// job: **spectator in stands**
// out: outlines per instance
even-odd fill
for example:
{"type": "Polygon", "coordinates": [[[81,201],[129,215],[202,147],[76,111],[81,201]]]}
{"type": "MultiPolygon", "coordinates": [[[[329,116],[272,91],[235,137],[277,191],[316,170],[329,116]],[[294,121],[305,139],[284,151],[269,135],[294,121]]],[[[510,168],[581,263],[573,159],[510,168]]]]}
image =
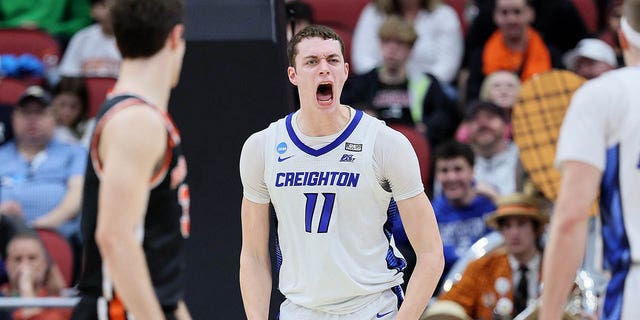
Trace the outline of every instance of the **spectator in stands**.
{"type": "Polygon", "coordinates": [[[433,75],[444,84],[448,84],[455,79],[461,62],[463,51],[463,44],[461,27],[459,19],[455,11],[440,0],[374,0],[363,9],[355,29],[352,44],[352,57],[353,69],[356,74],[362,74],[380,65],[382,61],[382,56],[377,33],[385,18],[390,15],[399,15],[413,24],[418,35],[409,63],[408,71],[419,73],[429,73],[433,75]]]}
{"type": "Polygon", "coordinates": [[[445,264],[442,280],[446,278],[447,273],[458,259],[462,255],[469,249],[474,242],[489,232],[484,220],[487,215],[496,209],[493,201],[482,193],[474,184],[474,155],[472,150],[468,145],[455,141],[450,141],[442,144],[435,150],[435,178],[442,188],[442,194],[436,198],[432,202],[444,248],[445,264]]]}
{"type": "Polygon", "coordinates": [[[494,22],[499,28],[489,38],[482,48],[478,48],[470,55],[469,70],[469,78],[467,82],[467,89],[466,100],[471,101],[477,99],[481,83],[486,76],[496,71],[503,70],[515,72],[523,82],[528,79],[534,74],[562,67],[561,54],[555,49],[546,44],[540,34],[530,26],[535,17],[535,11],[528,0],[497,0],[493,15],[494,22]]]}
{"type": "MultiPolygon", "coordinates": [[[[556,48],[561,52],[565,52],[574,47],[583,38],[589,36],[589,32],[583,19],[578,10],[573,3],[573,0],[530,0],[529,2],[534,9],[536,14],[533,24],[533,28],[540,32],[543,37],[548,44],[556,48]]],[[[466,44],[467,56],[476,49],[483,46],[486,41],[496,29],[496,25],[493,18],[495,5],[495,0],[475,0],[477,7],[477,14],[474,18],[469,28],[465,44],[466,44]]]]}
{"type": "Polygon", "coordinates": [[[424,73],[411,75],[408,71],[408,63],[412,48],[418,37],[412,24],[398,16],[390,16],[382,24],[378,33],[381,51],[383,58],[381,65],[362,75],[354,77],[348,81],[342,97],[343,103],[363,108],[388,123],[403,124],[410,126],[415,126],[418,131],[426,135],[431,145],[436,145],[452,137],[461,118],[454,102],[450,100],[442,90],[438,80],[433,75],[424,73]]]}
{"type": "Polygon", "coordinates": [[[91,0],[91,16],[97,22],[77,32],[72,38],[66,50],[59,67],[59,74],[63,77],[95,76],[104,77],[117,77],[119,69],[120,63],[122,59],[116,45],[111,24],[108,4],[114,0],[91,0]]]}
{"type": "Polygon", "coordinates": [[[460,281],[452,286],[451,290],[439,296],[439,301],[453,301],[463,306],[467,314],[473,319],[505,319],[511,319],[523,311],[525,307],[539,296],[539,288],[542,251],[540,240],[546,224],[549,220],[548,216],[543,212],[537,199],[524,194],[516,193],[501,198],[498,203],[498,208],[486,220],[488,225],[502,234],[506,248],[497,250],[469,264],[464,272],[460,281]]]}
{"type": "Polygon", "coordinates": [[[79,142],[88,149],[89,137],[88,127],[92,127],[88,118],[88,102],[87,91],[85,85],[84,78],[74,78],[64,77],[58,84],[54,90],[54,95],[52,103],[52,107],[57,123],[57,127],[54,136],[57,141],[74,144],[79,142]]]}
{"type": "Polygon", "coordinates": [[[565,64],[568,68],[568,69],[589,80],[595,78],[608,71],[615,69],[618,65],[616,55],[612,47],[602,40],[596,39],[588,38],[580,41],[576,47],[576,48],[568,52],[564,57],[565,64]]]}
{"type": "Polygon", "coordinates": [[[622,0],[609,0],[606,9],[606,15],[605,28],[598,34],[598,38],[604,41],[613,48],[616,55],[617,61],[619,66],[625,65],[624,60],[622,56],[622,51],[617,33],[620,27],[620,22],[622,15],[622,0]]]}
{"type": "MultiPolygon", "coordinates": [[[[495,71],[484,79],[480,88],[480,101],[486,101],[491,102],[503,108],[507,115],[507,138],[511,139],[512,135],[512,127],[511,120],[512,108],[516,103],[519,96],[521,86],[519,78],[515,73],[507,71],[495,71]]],[[[466,119],[460,126],[457,131],[456,136],[456,140],[466,143],[470,143],[469,130],[469,119],[466,119]]]]}
{"type": "Polygon", "coordinates": [[[287,2],[285,6],[287,19],[287,40],[289,41],[293,35],[306,26],[314,24],[314,15],[313,8],[308,4],[302,1],[293,1],[287,2]]]}
{"type": "Polygon", "coordinates": [[[522,180],[518,178],[522,172],[519,160],[519,151],[516,145],[507,138],[508,132],[508,116],[505,109],[490,102],[477,102],[471,108],[468,116],[469,120],[469,133],[470,143],[476,159],[474,170],[476,180],[479,185],[483,185],[483,190],[493,190],[495,197],[512,193],[517,190],[517,186],[522,180]]]}
{"type": "Polygon", "coordinates": [[[89,2],[86,0],[69,0],[41,1],[36,4],[31,0],[5,0],[0,2],[0,28],[37,28],[41,29],[65,42],[75,33],[82,28],[90,24],[91,20],[89,14],[89,2]]]}
{"type": "Polygon", "coordinates": [[[510,117],[512,108],[515,104],[519,96],[521,84],[517,75],[512,72],[499,70],[501,71],[496,71],[488,75],[482,83],[480,90],[480,100],[491,102],[503,108],[507,111],[510,117]]]}
{"type": "Polygon", "coordinates": [[[79,230],[79,211],[87,152],[80,146],[65,144],[53,139],[56,124],[51,105],[50,95],[40,87],[34,86],[28,88],[18,101],[13,116],[14,139],[0,147],[0,213],[20,217],[29,225],[36,227],[54,228],[73,242],[77,243],[76,237],[79,230]]]}
{"type": "MultiPolygon", "coordinates": [[[[64,287],[64,280],[59,270],[50,259],[42,242],[36,233],[24,233],[13,236],[6,248],[7,253],[6,266],[9,277],[9,283],[1,287],[2,295],[16,297],[38,297],[59,296],[61,291],[64,287]]],[[[12,311],[13,320],[66,320],[71,318],[71,310],[67,308],[19,308],[12,311]]]]}

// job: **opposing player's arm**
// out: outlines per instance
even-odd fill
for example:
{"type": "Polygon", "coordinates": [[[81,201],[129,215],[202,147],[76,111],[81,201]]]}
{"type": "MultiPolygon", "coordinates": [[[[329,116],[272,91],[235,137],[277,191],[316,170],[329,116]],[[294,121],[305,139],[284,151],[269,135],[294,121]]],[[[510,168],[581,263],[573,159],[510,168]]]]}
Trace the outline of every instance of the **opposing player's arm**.
{"type": "Polygon", "coordinates": [[[434,291],[444,266],[443,248],[433,209],[423,190],[420,174],[418,159],[408,140],[398,132],[384,129],[378,137],[380,142],[374,154],[386,178],[390,183],[393,195],[396,200],[406,233],[416,255],[416,265],[408,284],[404,301],[396,319],[417,319],[421,315],[434,291]]]}
{"type": "Polygon", "coordinates": [[[241,213],[242,217],[242,247],[240,259],[240,283],[242,296],[246,315],[249,320],[260,319],[266,320],[268,317],[272,282],[271,271],[271,264],[268,245],[269,233],[269,204],[263,204],[255,203],[243,197],[241,213]]]}
{"type": "Polygon", "coordinates": [[[601,178],[601,171],[594,166],[583,162],[575,161],[565,161],[562,166],[562,176],[559,195],[550,224],[550,236],[545,251],[543,261],[543,298],[540,319],[561,319],[566,301],[577,271],[584,256],[590,208],[593,201],[596,197],[601,178]]]}
{"type": "Polygon", "coordinates": [[[159,162],[164,156],[167,136],[163,121],[158,113],[145,106],[133,106],[117,112],[105,125],[102,132],[99,148],[99,152],[102,163],[101,184],[99,192],[98,218],[95,238],[109,274],[113,280],[115,288],[125,307],[136,319],[165,319],[153,288],[141,242],[136,235],[136,230],[143,227],[145,213],[147,209],[150,186],[150,181],[159,162]]]}
{"type": "Polygon", "coordinates": [[[253,135],[248,139],[243,147],[240,159],[240,170],[244,191],[241,209],[242,229],[242,247],[240,259],[240,286],[246,315],[249,320],[264,319],[268,317],[272,283],[271,266],[269,251],[269,195],[264,179],[264,170],[265,164],[264,149],[265,139],[264,132],[260,132],[253,135]]]}

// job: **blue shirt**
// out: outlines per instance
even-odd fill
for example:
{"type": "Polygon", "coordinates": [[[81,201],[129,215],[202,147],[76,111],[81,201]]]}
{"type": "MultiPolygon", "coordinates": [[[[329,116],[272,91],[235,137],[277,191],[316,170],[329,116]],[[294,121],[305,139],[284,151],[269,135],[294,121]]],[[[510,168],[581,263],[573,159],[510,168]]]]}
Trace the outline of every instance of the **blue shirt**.
{"type": "Polygon", "coordinates": [[[496,210],[495,204],[488,198],[482,195],[477,195],[470,204],[460,207],[452,206],[443,195],[442,195],[432,202],[444,248],[445,262],[445,270],[449,270],[461,255],[462,255],[480,238],[491,231],[485,223],[485,217],[490,213],[496,210]]]}
{"type": "MultiPolygon", "coordinates": [[[[66,194],[68,181],[72,177],[84,175],[87,156],[85,149],[78,145],[67,144],[52,140],[45,149],[29,161],[18,152],[14,140],[0,146],[0,202],[12,200],[17,202],[21,205],[25,222],[29,225],[38,218],[46,214],[58,206],[66,194]]],[[[79,232],[79,215],[60,226],[57,231],[67,237],[79,232]]]]}

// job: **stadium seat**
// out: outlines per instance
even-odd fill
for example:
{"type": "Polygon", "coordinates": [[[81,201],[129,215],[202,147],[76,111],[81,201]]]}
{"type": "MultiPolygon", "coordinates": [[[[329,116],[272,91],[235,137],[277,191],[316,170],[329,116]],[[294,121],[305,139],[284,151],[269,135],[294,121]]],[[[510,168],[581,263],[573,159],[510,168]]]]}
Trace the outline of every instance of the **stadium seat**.
{"type": "Polygon", "coordinates": [[[113,87],[117,79],[108,77],[87,77],[85,81],[86,81],[86,85],[89,103],[89,117],[95,117],[106,97],[108,93],[113,87]]]}
{"type": "Polygon", "coordinates": [[[57,65],[61,54],[59,45],[53,37],[43,31],[34,29],[0,29],[0,53],[6,53],[18,55],[29,53],[41,59],[47,65],[57,65]]]}
{"type": "Polygon", "coordinates": [[[0,105],[14,106],[17,101],[22,93],[26,90],[27,86],[22,82],[18,80],[10,78],[2,78],[0,81],[0,105]]]}
{"type": "Polygon", "coordinates": [[[598,10],[596,4],[594,0],[572,0],[573,5],[575,6],[581,17],[588,31],[593,34],[597,32],[598,24],[598,10]]]}
{"type": "Polygon", "coordinates": [[[73,277],[74,263],[74,255],[70,243],[61,235],[53,230],[40,228],[36,230],[39,236],[43,242],[49,255],[59,268],[65,281],[66,287],[71,287],[73,277]]]}
{"type": "Polygon", "coordinates": [[[422,182],[425,189],[430,185],[431,173],[431,151],[429,143],[425,136],[417,131],[412,127],[407,125],[389,124],[389,127],[402,133],[408,139],[415,151],[418,158],[422,182]]]}
{"type": "MultiPolygon", "coordinates": [[[[31,29],[10,28],[8,29],[0,29],[0,54],[12,54],[17,56],[28,53],[33,55],[41,60],[46,68],[52,68],[57,66],[61,57],[61,50],[57,41],[47,33],[41,30],[31,29]]],[[[43,85],[46,80],[42,77],[29,76],[19,79],[27,85],[43,85]]]]}
{"type": "Polygon", "coordinates": [[[314,18],[316,24],[324,25],[332,28],[342,37],[345,44],[345,60],[349,62],[351,55],[351,42],[354,30],[362,10],[371,0],[303,0],[313,8],[314,12],[314,18]]]}

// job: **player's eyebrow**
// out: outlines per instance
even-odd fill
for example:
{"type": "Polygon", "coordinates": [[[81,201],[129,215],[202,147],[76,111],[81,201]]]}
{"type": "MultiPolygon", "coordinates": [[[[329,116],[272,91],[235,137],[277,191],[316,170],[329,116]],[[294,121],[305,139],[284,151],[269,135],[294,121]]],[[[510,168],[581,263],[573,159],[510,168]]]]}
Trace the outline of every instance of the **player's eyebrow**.
{"type": "MultiPolygon", "coordinates": [[[[340,57],[340,55],[336,53],[330,53],[332,54],[324,55],[323,55],[326,59],[340,57]]],[[[316,59],[321,58],[317,55],[315,55],[311,54],[313,55],[308,55],[303,57],[303,59],[316,59]]]]}

